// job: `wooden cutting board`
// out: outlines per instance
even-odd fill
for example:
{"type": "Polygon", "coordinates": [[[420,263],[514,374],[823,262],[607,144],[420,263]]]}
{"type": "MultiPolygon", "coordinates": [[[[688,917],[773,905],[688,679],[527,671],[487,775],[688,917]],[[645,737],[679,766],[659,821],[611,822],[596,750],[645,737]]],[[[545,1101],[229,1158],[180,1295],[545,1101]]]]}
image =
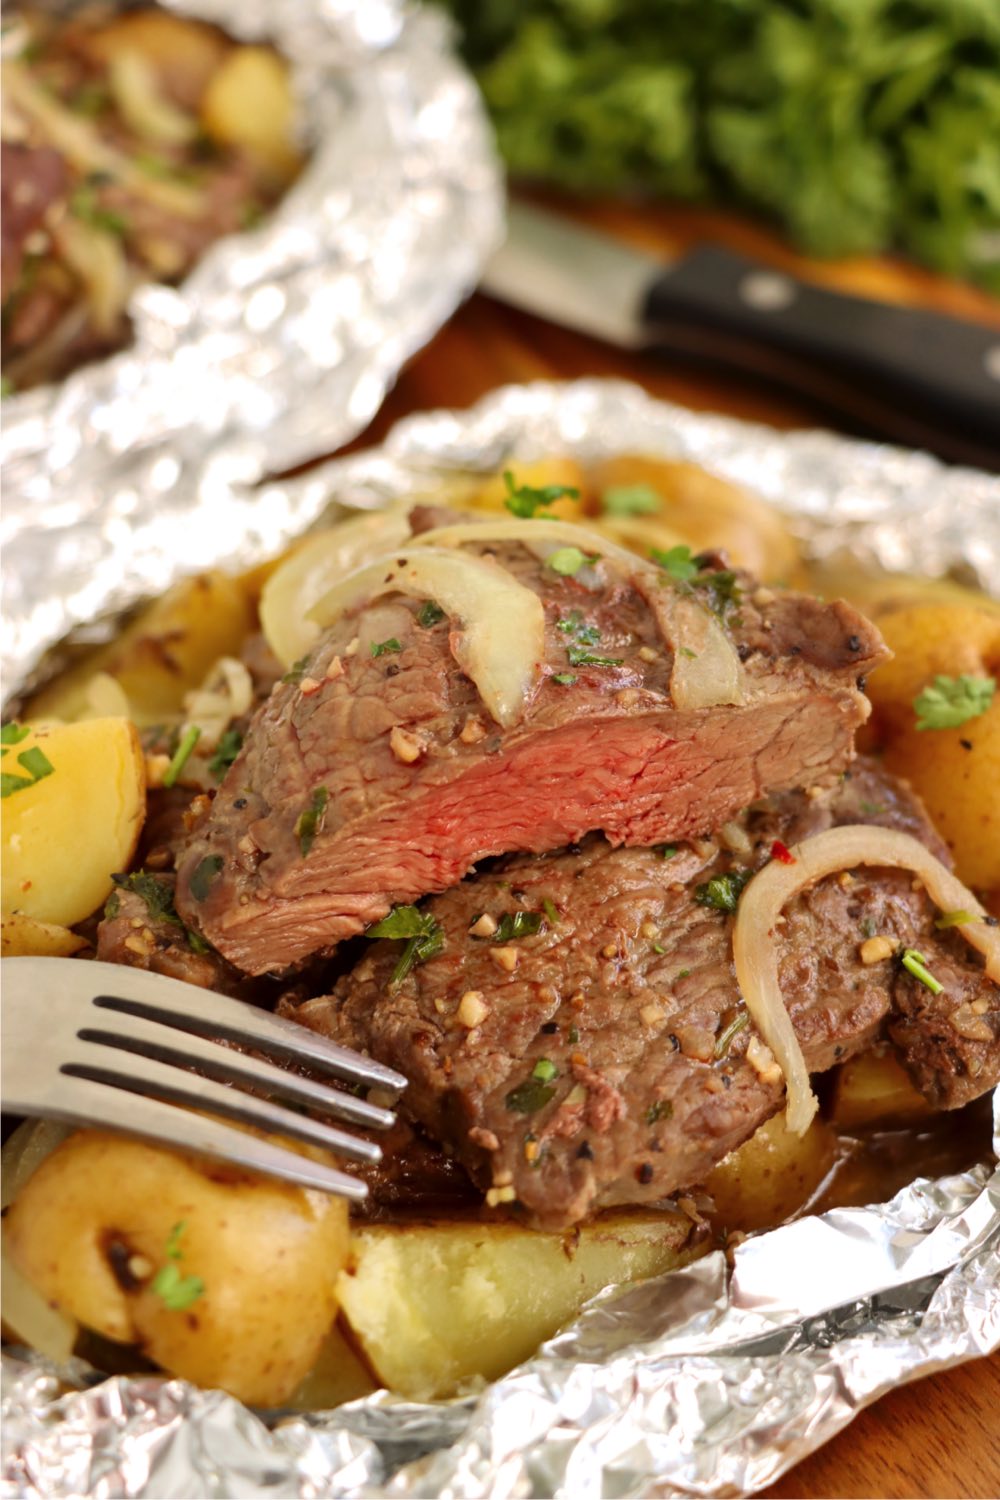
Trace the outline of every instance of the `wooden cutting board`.
{"type": "MultiPolygon", "coordinates": [[[[380,441],[398,420],[414,411],[440,407],[465,408],[501,384],[603,375],[634,380],[654,395],[695,409],[717,411],[787,429],[822,425],[816,409],[796,395],[765,388],[754,379],[662,363],[652,356],[624,352],[510,309],[479,295],[473,297],[406,369],[371,427],[350,446],[353,450],[380,441]]],[[[939,1497],[1000,1497],[1000,1353],[897,1390],[860,1415],[842,1434],[796,1467],[767,1493],[775,1497],[939,1497]]],[[[577,216],[642,247],[672,255],[698,239],[712,238],[796,274],[860,295],[933,308],[1000,327],[1000,303],[975,289],[890,258],[818,263],[798,257],[768,231],[724,213],[706,209],[608,204],[572,209],[577,216]]]]}

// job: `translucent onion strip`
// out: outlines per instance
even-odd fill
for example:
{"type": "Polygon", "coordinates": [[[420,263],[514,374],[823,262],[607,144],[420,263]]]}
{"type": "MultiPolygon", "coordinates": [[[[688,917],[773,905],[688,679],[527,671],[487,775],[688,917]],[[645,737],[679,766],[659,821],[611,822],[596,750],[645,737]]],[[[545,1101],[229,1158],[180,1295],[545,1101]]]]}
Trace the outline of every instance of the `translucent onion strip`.
{"type": "Polygon", "coordinates": [[[141,136],[154,143],[180,146],[192,142],[198,134],[198,124],[194,117],[183,112],[161,93],[156,72],[144,56],[136,51],[116,51],[110,59],[108,79],[111,93],[125,121],[141,136]]]}
{"type": "Polygon", "coordinates": [[[579,524],[549,519],[492,518],[486,514],[482,522],[464,522],[433,529],[414,538],[413,546],[455,547],[469,541],[482,542],[513,540],[522,542],[544,561],[554,546],[575,546],[585,553],[615,560],[624,565],[630,576],[639,572],[655,574],[658,569],[628,549],[579,524]]]}
{"type": "Polygon", "coordinates": [[[307,614],[326,628],[352,607],[393,591],[435,601],[460,628],[451,634],[451,649],[459,666],[473,680],[491,716],[505,729],[520,721],[530,692],[539,678],[544,654],[544,611],[539,597],[490,559],[472,557],[440,548],[402,551],[353,573],[331,588],[307,614]]]}
{"type": "MultiPolygon", "coordinates": [[[[733,937],[733,950],[737,980],[750,1014],[785,1075],[787,1094],[787,1125],[796,1135],[805,1132],[818,1106],[811,1089],[805,1062],[780,991],[775,935],[776,922],[787,901],[824,876],[861,865],[910,870],[920,877],[932,901],[942,910],[963,911],[981,919],[988,914],[970,891],[917,839],[901,832],[864,825],[846,825],[817,835],[791,848],[794,863],[771,862],[755,875],[740,897],[733,937]]],[[[978,921],[957,925],[966,940],[985,957],[987,977],[1000,984],[1000,928],[978,921]]]]}

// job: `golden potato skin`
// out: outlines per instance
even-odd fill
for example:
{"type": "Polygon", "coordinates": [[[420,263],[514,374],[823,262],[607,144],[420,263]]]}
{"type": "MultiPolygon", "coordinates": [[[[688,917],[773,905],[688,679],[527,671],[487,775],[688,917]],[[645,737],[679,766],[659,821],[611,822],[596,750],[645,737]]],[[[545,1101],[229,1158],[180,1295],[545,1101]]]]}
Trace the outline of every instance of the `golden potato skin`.
{"type": "Polygon", "coordinates": [[[80,952],[88,946],[85,938],[60,925],[39,921],[20,912],[5,912],[0,920],[0,956],[6,957],[25,956],[44,956],[67,957],[80,952]]]}
{"type": "Polygon", "coordinates": [[[293,120],[294,106],[289,70],[284,61],[269,47],[247,45],[234,49],[212,76],[206,87],[200,105],[201,123],[208,134],[218,141],[245,149],[280,183],[295,174],[300,160],[294,144],[293,120]]]}
{"type": "Polygon", "coordinates": [[[68,927],[86,918],[102,904],[112,889],[112,874],[129,867],[145,817],[145,762],[136,730],[126,718],[112,718],[33,727],[26,738],[9,747],[3,761],[6,772],[19,773],[18,755],[37,747],[54,767],[52,773],[7,797],[4,803],[0,903],[5,914],[17,911],[39,922],[68,927]]]}
{"type": "Polygon", "coordinates": [[[11,1260],[53,1305],[111,1340],[137,1344],[157,1365],[206,1387],[219,1387],[254,1405],[277,1405],[289,1398],[312,1367],[336,1313],[335,1284],[348,1250],[347,1210],[344,1201],[95,1130],[74,1134],[48,1157],[25,1185],[7,1215],[5,1230],[11,1260]],[[184,1310],[171,1310],[153,1288],[156,1272],[168,1263],[168,1247],[177,1224],[180,1274],[201,1278],[205,1290],[184,1310]]]}
{"type": "Polygon", "coordinates": [[[884,614],[878,624],[895,658],[872,674],[868,689],[873,705],[871,732],[883,750],[886,768],[908,780],[922,798],[932,819],[953,852],[959,877],[974,888],[987,890],[1000,886],[1000,693],[995,694],[989,710],[955,729],[917,730],[913,700],[938,675],[1000,678],[1000,615],[991,607],[966,604],[935,603],[899,608],[884,614]]]}
{"type": "Polygon", "coordinates": [[[935,1111],[917,1091],[896,1056],[886,1048],[878,1047],[851,1059],[839,1067],[834,1079],[830,1117],[836,1129],[850,1130],[882,1123],[898,1125],[914,1124],[932,1115],[935,1111]]]}
{"type": "Polygon", "coordinates": [[[761,1126],[749,1140],[725,1157],[707,1177],[704,1187],[715,1205],[710,1217],[717,1230],[751,1232],[777,1226],[801,1210],[811,1199],[836,1162],[839,1147],[833,1129],[816,1117],[801,1138],[787,1131],[783,1110],[761,1126]]]}

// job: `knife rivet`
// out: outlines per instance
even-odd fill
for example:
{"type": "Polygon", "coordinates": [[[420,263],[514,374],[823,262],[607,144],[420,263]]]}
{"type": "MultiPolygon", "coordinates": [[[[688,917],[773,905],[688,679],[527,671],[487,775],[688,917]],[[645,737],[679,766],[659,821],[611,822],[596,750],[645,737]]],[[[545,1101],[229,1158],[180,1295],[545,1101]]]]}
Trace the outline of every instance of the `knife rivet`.
{"type": "Polygon", "coordinates": [[[754,271],[744,276],[739,286],[739,295],[745,304],[759,311],[776,311],[786,309],[796,298],[798,289],[795,282],[788,277],[776,272],[764,271],[754,271]]]}
{"type": "Polygon", "coordinates": [[[983,362],[987,375],[994,380],[1000,382],[1000,344],[996,344],[987,349],[983,357],[983,362]]]}

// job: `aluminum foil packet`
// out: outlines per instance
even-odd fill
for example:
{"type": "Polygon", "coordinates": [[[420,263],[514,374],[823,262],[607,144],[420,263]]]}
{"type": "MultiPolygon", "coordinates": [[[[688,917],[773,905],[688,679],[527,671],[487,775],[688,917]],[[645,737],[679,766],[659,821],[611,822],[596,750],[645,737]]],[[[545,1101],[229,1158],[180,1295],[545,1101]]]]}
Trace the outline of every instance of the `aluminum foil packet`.
{"type": "MultiPolygon", "coordinates": [[[[36,624],[19,629],[55,575],[63,580],[63,607],[49,616],[49,641],[93,616],[106,597],[103,572],[110,535],[116,548],[147,545],[158,519],[173,525],[180,493],[186,522],[198,514],[198,549],[188,566],[206,567],[224,560],[236,524],[245,523],[255,544],[256,521],[226,506],[228,493],[316,456],[318,433],[329,452],[365,428],[405,361],[428,340],[473,286],[502,233],[503,182],[478,90],[452,52],[450,27],[440,12],[393,0],[168,0],[171,9],[216,23],[241,41],[269,40],[291,64],[306,168],[260,228],[212,246],[180,287],[143,284],[129,302],[135,338],[122,353],[82,368],[62,382],[4,399],[0,460],[3,472],[6,593],[4,661],[11,678],[20,675],[36,624]]],[[[164,540],[145,555],[147,591],[162,589],[164,540]]],[[[274,530],[256,544],[272,549],[274,530]]]]}
{"type": "MultiPolygon", "coordinates": [[[[145,1376],[102,1380],[79,1362],[59,1371],[36,1359],[4,1361],[4,1476],[7,1494],[22,1496],[153,1496],[508,1497],[731,1495],[758,1491],[849,1423],[855,1413],[894,1385],[1000,1347],[1000,1173],[985,1165],[941,1180],[918,1179],[887,1204],[811,1215],[737,1246],[731,1266],[719,1251],[661,1278],[604,1292],[532,1359],[476,1396],[437,1405],[404,1402],[384,1391],[329,1412],[274,1419],[179,1380],[145,1376]]],[[[383,448],[327,463],[304,477],[226,493],[238,516],[260,518],[235,547],[240,564],[255,561],[336,507],[370,508],[431,491],[443,476],[569,450],[594,458],[629,449],[691,460],[748,486],[783,510],[815,556],[839,552],[901,570],[966,577],[995,588],[1000,574],[1000,479],[945,467],[927,456],[815,432],[787,434],[669,406],[622,382],[589,381],[506,387],[467,412],[419,414],[398,425],[383,448]]],[[[156,557],[162,587],[190,569],[187,521],[214,527],[196,498],[169,490],[160,517],[136,520],[142,559],[156,557]]],[[[114,514],[106,513],[94,613],[136,600],[149,590],[150,567],[115,545],[114,514]]],[[[23,627],[27,661],[46,647],[59,605],[58,584],[47,583],[53,616],[37,610],[23,627]]],[[[90,517],[68,527],[67,554],[77,569],[94,551],[90,517]]],[[[1000,1090],[994,1101],[993,1155],[1000,1155],[1000,1090]]]]}

